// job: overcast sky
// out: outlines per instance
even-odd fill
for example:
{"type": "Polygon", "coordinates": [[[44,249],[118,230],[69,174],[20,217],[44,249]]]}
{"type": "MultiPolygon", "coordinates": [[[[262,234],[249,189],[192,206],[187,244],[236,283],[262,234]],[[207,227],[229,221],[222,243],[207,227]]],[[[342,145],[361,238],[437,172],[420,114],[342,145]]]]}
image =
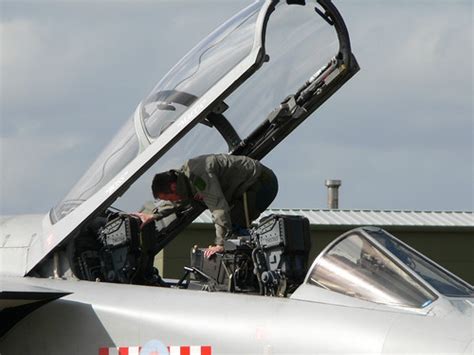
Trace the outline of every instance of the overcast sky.
{"type": "MultiPolygon", "coordinates": [[[[348,25],[354,51],[362,70],[320,109],[263,161],[279,175],[280,192],[272,208],[326,208],[325,178],[341,179],[340,207],[344,209],[468,210],[474,210],[473,112],[473,1],[414,1],[334,0],[348,25]]],[[[0,1],[0,99],[1,117],[0,146],[1,186],[0,214],[45,213],[65,195],[128,118],[138,103],[176,62],[203,37],[251,1],[193,0],[153,1],[0,1]]],[[[122,208],[135,210],[150,197],[148,181],[138,185],[122,208]]]]}

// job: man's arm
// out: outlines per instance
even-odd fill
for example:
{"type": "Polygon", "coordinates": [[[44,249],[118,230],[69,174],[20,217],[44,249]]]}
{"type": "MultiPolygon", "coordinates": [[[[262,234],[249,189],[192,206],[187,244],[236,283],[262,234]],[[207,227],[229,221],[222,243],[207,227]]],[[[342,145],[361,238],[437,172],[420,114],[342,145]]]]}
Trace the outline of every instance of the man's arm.
{"type": "Polygon", "coordinates": [[[156,218],[155,220],[155,215],[153,214],[137,212],[135,213],[130,213],[131,216],[134,216],[140,219],[141,221],[140,227],[141,229],[146,225],[151,222],[157,220],[156,218]]]}
{"type": "Polygon", "coordinates": [[[154,209],[152,213],[143,213],[139,212],[130,214],[140,219],[142,223],[141,222],[140,228],[143,228],[145,225],[154,221],[157,221],[170,215],[176,212],[180,207],[184,205],[179,203],[174,202],[164,201],[158,206],[154,209]]]}
{"type": "Polygon", "coordinates": [[[209,246],[204,252],[204,256],[207,258],[209,258],[216,253],[220,253],[224,252],[224,247],[221,245],[216,245],[214,246],[209,246]]]}
{"type": "Polygon", "coordinates": [[[230,208],[222,191],[220,183],[214,174],[208,174],[206,181],[206,188],[200,191],[202,197],[204,202],[209,209],[212,215],[215,227],[216,233],[215,245],[210,247],[205,250],[204,255],[207,259],[216,253],[220,253],[224,252],[224,243],[225,237],[231,233],[232,229],[232,225],[230,215],[230,208]]]}
{"type": "Polygon", "coordinates": [[[230,215],[230,208],[222,191],[220,183],[213,173],[209,173],[203,180],[205,183],[202,190],[198,188],[201,186],[196,186],[203,201],[211,212],[216,231],[216,235],[215,244],[221,247],[224,243],[225,236],[232,232],[232,225],[230,215]]]}

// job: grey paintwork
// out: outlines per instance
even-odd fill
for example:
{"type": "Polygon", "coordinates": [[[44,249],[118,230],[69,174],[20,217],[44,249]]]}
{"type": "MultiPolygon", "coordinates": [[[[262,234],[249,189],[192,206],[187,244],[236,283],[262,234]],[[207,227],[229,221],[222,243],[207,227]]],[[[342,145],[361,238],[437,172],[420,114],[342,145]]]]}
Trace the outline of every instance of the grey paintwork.
{"type": "Polygon", "coordinates": [[[21,276],[25,274],[28,255],[31,244],[42,238],[42,220],[46,217],[43,215],[20,215],[18,216],[4,216],[0,221],[0,274],[9,275],[16,275],[21,276]]]}
{"type": "Polygon", "coordinates": [[[38,354],[97,354],[100,347],[131,346],[143,345],[154,338],[168,345],[211,345],[213,354],[303,354],[326,353],[464,353],[471,351],[468,345],[472,340],[472,303],[466,300],[439,299],[422,314],[415,310],[390,308],[344,296],[333,302],[330,297],[320,302],[318,292],[326,291],[313,286],[306,286],[313,293],[310,300],[297,299],[297,295],[289,299],[156,288],[129,285],[103,284],[81,281],[45,280],[24,278],[24,284],[59,289],[73,293],[39,309],[9,332],[0,344],[1,354],[29,353],[33,350],[38,354]],[[47,336],[44,330],[45,321],[48,327],[47,336]]]}
{"type": "MultiPolygon", "coordinates": [[[[47,294],[61,292],[66,295],[34,311],[16,325],[0,339],[0,353],[5,354],[27,353],[44,354],[97,354],[100,348],[129,347],[142,346],[152,340],[157,340],[167,345],[211,345],[213,354],[285,354],[352,353],[398,354],[413,353],[472,353],[474,297],[446,297],[417,275],[415,271],[406,266],[404,270],[436,295],[434,302],[422,308],[395,306],[371,302],[318,287],[305,282],[288,298],[266,297],[240,294],[212,293],[194,290],[171,289],[73,280],[7,277],[2,278],[2,292],[12,289],[25,293],[43,291],[47,294]]],[[[342,235],[333,244],[355,233],[363,234],[371,243],[378,244],[363,227],[342,235]]],[[[378,243],[381,250],[402,265],[402,261],[378,243]]],[[[314,262],[313,268],[331,246],[330,244],[314,262]]],[[[12,307],[7,302],[3,307],[12,307]]]]}

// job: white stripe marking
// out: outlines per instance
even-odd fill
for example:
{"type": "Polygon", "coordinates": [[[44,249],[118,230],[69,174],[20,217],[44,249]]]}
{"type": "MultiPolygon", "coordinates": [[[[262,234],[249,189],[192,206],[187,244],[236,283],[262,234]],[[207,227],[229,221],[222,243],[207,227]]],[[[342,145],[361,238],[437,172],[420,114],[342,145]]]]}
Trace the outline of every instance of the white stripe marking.
{"type": "Polygon", "coordinates": [[[180,350],[180,346],[170,346],[169,350],[169,354],[172,355],[179,355],[181,354],[180,350]]]}
{"type": "Polygon", "coordinates": [[[190,349],[190,355],[201,355],[201,346],[191,346],[190,349]]]}

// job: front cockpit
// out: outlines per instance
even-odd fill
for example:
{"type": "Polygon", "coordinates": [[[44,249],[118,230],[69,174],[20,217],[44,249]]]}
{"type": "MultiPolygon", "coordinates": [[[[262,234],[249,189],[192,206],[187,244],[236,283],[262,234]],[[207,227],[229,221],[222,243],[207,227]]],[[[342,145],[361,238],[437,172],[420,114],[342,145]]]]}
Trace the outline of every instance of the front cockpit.
{"type": "Polygon", "coordinates": [[[315,262],[306,282],[310,284],[350,296],[377,303],[416,308],[426,307],[438,297],[423,285],[419,280],[405,270],[405,268],[390,257],[368,239],[355,231],[344,238],[320,255],[315,262]]]}
{"type": "Polygon", "coordinates": [[[325,292],[312,293],[312,288],[334,292],[351,298],[337,297],[332,296],[332,303],[337,298],[339,303],[347,304],[356,299],[390,307],[413,309],[424,309],[441,297],[459,297],[468,298],[474,296],[474,289],[468,284],[394,237],[383,229],[372,227],[364,227],[347,232],[332,243],[316,258],[306,278],[303,286],[294,297],[308,300],[315,299],[320,299],[325,292]]]}

